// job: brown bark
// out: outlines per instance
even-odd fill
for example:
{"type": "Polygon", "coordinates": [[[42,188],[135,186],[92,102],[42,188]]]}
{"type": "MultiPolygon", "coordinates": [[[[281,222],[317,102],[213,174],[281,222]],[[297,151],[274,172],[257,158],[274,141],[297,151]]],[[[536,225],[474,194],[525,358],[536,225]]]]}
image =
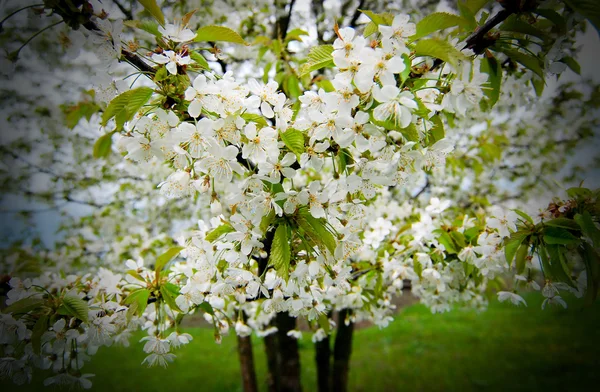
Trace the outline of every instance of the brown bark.
{"type": "Polygon", "coordinates": [[[348,376],[350,365],[350,359],[352,348],[352,340],[354,327],[354,323],[351,322],[346,326],[345,321],[351,310],[345,309],[340,311],[338,317],[338,326],[334,349],[334,357],[332,379],[332,392],[346,392],[348,389],[348,376]]]}
{"type": "Polygon", "coordinates": [[[330,376],[331,360],[330,337],[326,336],[323,340],[315,343],[315,359],[317,371],[317,378],[318,392],[330,392],[330,376]]]}
{"type": "Polygon", "coordinates": [[[296,339],[286,335],[289,331],[294,329],[296,325],[296,318],[291,316],[287,312],[277,313],[276,319],[276,323],[278,330],[277,335],[279,346],[279,354],[281,359],[280,366],[280,392],[302,392],[300,377],[300,360],[298,347],[298,343],[296,339]]]}
{"type": "Polygon", "coordinates": [[[280,356],[278,350],[278,346],[277,335],[278,334],[274,333],[264,337],[264,342],[265,352],[267,359],[268,370],[267,375],[267,388],[268,392],[279,392],[280,388],[279,367],[280,369],[280,356]]]}
{"type": "Polygon", "coordinates": [[[238,348],[238,352],[240,364],[240,369],[242,377],[243,392],[258,392],[258,388],[257,383],[254,362],[252,344],[250,336],[242,337],[237,335],[238,348]]]}

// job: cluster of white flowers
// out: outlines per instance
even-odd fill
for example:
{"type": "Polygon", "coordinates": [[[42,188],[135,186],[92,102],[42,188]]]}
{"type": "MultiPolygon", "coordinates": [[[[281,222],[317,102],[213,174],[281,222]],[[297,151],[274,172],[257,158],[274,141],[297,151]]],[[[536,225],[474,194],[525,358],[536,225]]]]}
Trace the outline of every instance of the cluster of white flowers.
{"type": "MultiPolygon", "coordinates": [[[[8,305],[33,297],[41,303],[34,309],[0,315],[0,341],[5,356],[0,361],[0,374],[22,383],[31,379],[31,365],[57,372],[46,384],[90,386],[89,375],[80,373],[81,367],[98,348],[115,342],[126,344],[132,331],[140,327],[149,333],[144,339],[145,364],[164,367],[176,357],[172,350],[190,342],[191,335],[167,331],[181,316],[201,309],[214,327],[217,340],[231,329],[241,336],[264,336],[276,331],[271,322],[279,311],[308,320],[314,342],[325,338],[335,323],[326,316],[342,309],[352,309],[347,322],[369,320],[382,327],[388,325],[395,308],[393,300],[409,283],[413,294],[436,313],[459,305],[486,307],[484,292],[488,281],[508,271],[502,242],[516,230],[512,213],[493,213],[494,219],[464,216],[440,186],[417,201],[398,202],[427,174],[431,182],[446,181],[445,186],[458,179],[444,171],[447,156],[466,138],[459,132],[487,119],[479,106],[490,83],[470,51],[462,51],[466,58],[434,72],[412,75],[409,71],[421,63],[431,66],[431,58],[416,58],[409,48],[416,28],[407,14],[396,16],[390,26],[378,25],[377,39],[368,40],[349,27],[337,30],[331,57],[335,66],[328,74],[331,84],[305,90],[295,103],[288,99],[274,80],[263,83],[227,72],[223,75],[199,69],[189,50],[196,34],[179,22],[159,27],[163,46],[148,57],[163,78],[149,103],[125,124],[116,145],[125,160],[154,173],[161,196],[188,202],[200,196],[202,204],[198,229],[181,233],[171,256],[160,268],[144,263],[144,250],[168,247],[168,239],[146,231],[120,236],[114,227],[120,224],[100,215],[96,223],[120,238],[113,253],[127,258],[124,277],[104,269],[84,277],[48,275],[28,281],[12,278],[8,305]],[[66,296],[74,297],[88,309],[86,316],[59,309],[66,296]],[[199,72],[181,87],[179,83],[193,72],[199,72]],[[172,97],[166,91],[178,90],[172,97]]],[[[98,19],[99,30],[88,35],[105,61],[112,64],[122,53],[121,23],[98,19]]],[[[543,290],[547,303],[565,304],[557,291],[562,286],[548,282],[543,290]]],[[[519,304],[525,301],[515,293],[499,292],[499,299],[519,304]]],[[[522,277],[531,288],[541,289],[534,280],[522,277]]],[[[301,339],[302,333],[292,329],[287,335],[301,339]]],[[[534,126],[539,126],[537,117],[528,120],[534,126]]],[[[83,251],[67,259],[83,258],[83,251]]],[[[57,252],[52,258],[59,259],[66,255],[57,252]]],[[[466,132],[469,142],[477,136],[466,132]]],[[[152,210],[152,192],[147,207],[152,210]]]]}

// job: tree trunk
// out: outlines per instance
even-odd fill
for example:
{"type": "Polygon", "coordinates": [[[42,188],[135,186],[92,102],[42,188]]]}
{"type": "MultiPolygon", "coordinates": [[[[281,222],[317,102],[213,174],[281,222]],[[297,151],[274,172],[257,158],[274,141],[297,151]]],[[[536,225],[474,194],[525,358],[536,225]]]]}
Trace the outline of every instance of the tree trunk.
{"type": "Polygon", "coordinates": [[[257,382],[256,377],[251,338],[250,336],[245,337],[237,336],[238,350],[242,379],[243,389],[244,392],[258,392],[257,382]]]}
{"type": "Polygon", "coordinates": [[[264,343],[265,351],[267,359],[268,370],[267,375],[267,388],[268,392],[280,392],[280,376],[279,378],[280,360],[281,360],[278,351],[277,333],[273,333],[264,337],[264,343]]]}
{"type": "Polygon", "coordinates": [[[338,326],[334,349],[334,358],[332,380],[332,392],[347,392],[348,388],[348,377],[352,347],[352,341],[354,325],[351,321],[348,326],[344,323],[346,318],[349,314],[351,310],[345,309],[340,311],[338,317],[338,326]]]}
{"type": "Polygon", "coordinates": [[[331,355],[330,342],[330,338],[328,334],[324,339],[320,341],[315,343],[315,359],[317,371],[317,378],[318,392],[330,392],[330,361],[331,355]]]}
{"type": "Polygon", "coordinates": [[[296,325],[296,319],[286,312],[284,313],[278,313],[276,317],[276,323],[278,330],[277,335],[279,346],[279,354],[281,359],[280,366],[280,392],[301,392],[302,390],[300,379],[300,360],[297,340],[293,337],[287,336],[288,331],[293,330],[296,325]]]}

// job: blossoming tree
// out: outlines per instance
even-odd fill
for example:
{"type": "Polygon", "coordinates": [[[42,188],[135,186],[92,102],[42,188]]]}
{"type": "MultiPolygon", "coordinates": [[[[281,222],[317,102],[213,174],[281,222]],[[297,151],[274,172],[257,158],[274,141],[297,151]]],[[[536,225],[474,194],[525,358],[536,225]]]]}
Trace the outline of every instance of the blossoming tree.
{"type": "MultiPolygon", "coordinates": [[[[429,7],[390,14],[364,3],[341,2],[339,9],[275,1],[275,22],[264,2],[215,3],[209,12],[185,1],[163,6],[148,0],[130,4],[49,0],[31,7],[69,29],[60,36],[70,56],[93,52],[100,61],[88,67],[104,79],[77,102],[62,105],[67,125],[76,130],[59,137],[88,154],[74,158],[78,166],[60,165],[60,174],[19,154],[19,144],[1,151],[24,168],[49,172],[61,200],[86,203],[97,210],[82,218],[65,221],[66,241],[42,255],[53,264],[35,276],[11,270],[6,305],[0,319],[2,354],[0,372],[19,384],[31,380],[32,366],[55,371],[44,384],[92,386],[83,364],[102,346],[127,342],[133,330],[145,329],[144,364],[166,366],[192,337],[178,328],[184,316],[199,310],[213,324],[217,341],[231,329],[237,334],[244,390],[257,390],[249,335],[263,336],[269,364],[269,390],[301,391],[297,338],[303,336],[297,319],[303,319],[315,342],[319,391],[346,390],[354,324],[365,319],[385,328],[394,312],[393,298],[406,287],[433,311],[446,311],[455,306],[486,307],[486,289],[501,275],[512,274],[516,285],[541,290],[536,274],[543,274],[544,304],[564,304],[559,291],[570,291],[594,301],[600,279],[597,191],[571,187],[568,201],[551,204],[537,222],[521,210],[496,209],[508,199],[525,200],[524,192],[541,190],[541,174],[557,170],[580,142],[594,138],[598,88],[562,85],[545,97],[544,85],[568,67],[577,72],[575,37],[586,26],[582,14],[598,27],[598,10],[588,1],[465,1],[438,13],[429,7]],[[92,142],[81,126],[84,117],[104,132],[92,142]],[[197,227],[179,231],[175,224],[200,219],[197,227]],[[225,18],[228,10],[244,6],[246,11],[225,18]],[[316,17],[316,28],[301,28],[310,17],[316,17]],[[513,181],[512,191],[502,187],[501,180],[513,181]],[[329,337],[336,330],[333,353],[329,337]],[[300,27],[291,28],[295,16],[300,27]]],[[[18,245],[4,260],[17,265],[25,258],[40,257],[39,252],[18,245]]],[[[47,203],[56,201],[55,193],[25,190],[47,203]]],[[[500,291],[498,299],[525,302],[515,291],[500,291]]],[[[18,63],[24,45],[10,51],[7,59],[18,63]]],[[[23,182],[5,180],[19,192],[23,182]]]]}

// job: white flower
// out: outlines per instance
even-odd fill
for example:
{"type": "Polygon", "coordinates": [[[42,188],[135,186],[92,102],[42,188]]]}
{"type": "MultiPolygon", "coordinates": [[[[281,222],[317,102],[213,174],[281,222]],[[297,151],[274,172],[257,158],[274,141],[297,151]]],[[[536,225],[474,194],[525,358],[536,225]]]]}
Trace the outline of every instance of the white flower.
{"type": "Polygon", "coordinates": [[[158,365],[164,368],[166,368],[169,363],[173,362],[176,357],[173,353],[166,353],[162,354],[152,353],[143,360],[142,364],[147,363],[149,367],[157,366],[158,365]]]}
{"type": "Polygon", "coordinates": [[[296,156],[292,153],[288,152],[280,161],[273,162],[270,158],[263,162],[259,162],[259,174],[264,175],[268,175],[268,181],[275,184],[280,182],[282,173],[285,178],[294,178],[296,171],[290,167],[296,160],[296,156]]]}
{"type": "Polygon", "coordinates": [[[379,30],[383,38],[388,39],[392,39],[397,41],[401,41],[407,38],[416,34],[416,24],[409,22],[410,18],[409,15],[404,14],[400,14],[395,16],[391,26],[379,25],[379,30]]]}
{"type": "Polygon", "coordinates": [[[156,336],[144,336],[139,342],[146,341],[143,349],[145,353],[149,353],[164,354],[170,352],[170,341],[166,339],[162,339],[156,336]]]}
{"type": "Polygon", "coordinates": [[[174,42],[187,42],[192,40],[198,35],[191,30],[185,27],[188,27],[177,22],[172,24],[167,22],[164,27],[160,26],[158,27],[158,31],[166,38],[174,42]]]}
{"type": "Polygon", "coordinates": [[[504,302],[508,300],[510,300],[514,305],[518,306],[522,303],[523,305],[528,306],[527,305],[524,299],[516,293],[504,291],[500,291],[499,293],[498,291],[498,299],[500,302],[504,302]]]}
{"type": "Polygon", "coordinates": [[[386,85],[380,88],[376,85],[373,89],[373,97],[381,104],[373,110],[373,115],[376,120],[383,121],[390,119],[392,120],[402,128],[406,128],[411,123],[412,119],[411,109],[417,109],[417,104],[412,93],[408,91],[404,91],[400,92],[400,89],[393,85],[386,85]]]}
{"type": "Polygon", "coordinates": [[[189,56],[183,56],[171,50],[167,50],[159,54],[155,52],[152,56],[152,60],[159,64],[165,64],[168,72],[173,75],[177,74],[177,65],[186,65],[190,63],[191,59],[189,56]]]}
{"type": "Polygon", "coordinates": [[[236,159],[238,152],[237,147],[230,145],[226,147],[210,143],[211,154],[198,162],[196,164],[199,169],[211,175],[216,181],[231,182],[234,171],[239,174],[243,174],[243,169],[236,159]]]}

